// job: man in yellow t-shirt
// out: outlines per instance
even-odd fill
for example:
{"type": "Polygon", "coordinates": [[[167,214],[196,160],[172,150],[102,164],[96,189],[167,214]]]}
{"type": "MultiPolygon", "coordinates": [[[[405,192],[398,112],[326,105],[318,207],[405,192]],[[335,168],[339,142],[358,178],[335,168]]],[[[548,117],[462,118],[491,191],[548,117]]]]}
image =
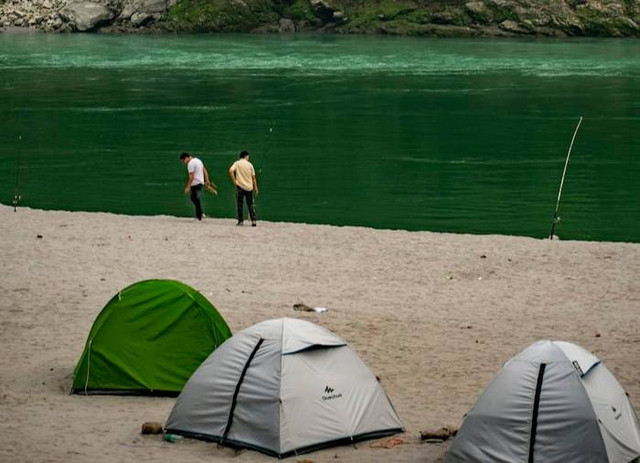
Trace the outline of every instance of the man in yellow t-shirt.
{"type": "Polygon", "coordinates": [[[258,187],[254,167],[249,161],[249,153],[246,151],[242,151],[239,156],[239,160],[233,163],[229,170],[229,174],[232,181],[236,187],[237,203],[237,210],[238,226],[243,225],[244,218],[243,209],[243,202],[246,197],[247,204],[252,224],[252,226],[256,226],[256,216],[255,207],[253,201],[254,194],[258,195],[258,187]]]}

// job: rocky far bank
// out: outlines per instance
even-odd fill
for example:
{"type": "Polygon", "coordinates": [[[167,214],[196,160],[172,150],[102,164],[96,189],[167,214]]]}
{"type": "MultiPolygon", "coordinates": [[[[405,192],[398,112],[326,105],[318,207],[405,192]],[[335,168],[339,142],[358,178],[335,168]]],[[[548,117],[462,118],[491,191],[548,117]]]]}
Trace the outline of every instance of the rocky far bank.
{"type": "Polygon", "coordinates": [[[383,34],[429,36],[548,36],[557,37],[580,36],[615,37],[640,37],[640,0],[485,0],[469,1],[447,0],[423,2],[411,0],[379,0],[374,2],[354,0],[0,0],[0,31],[29,29],[50,32],[118,32],[133,33],[156,32],[217,32],[288,33],[316,31],[350,34],[383,34]]]}

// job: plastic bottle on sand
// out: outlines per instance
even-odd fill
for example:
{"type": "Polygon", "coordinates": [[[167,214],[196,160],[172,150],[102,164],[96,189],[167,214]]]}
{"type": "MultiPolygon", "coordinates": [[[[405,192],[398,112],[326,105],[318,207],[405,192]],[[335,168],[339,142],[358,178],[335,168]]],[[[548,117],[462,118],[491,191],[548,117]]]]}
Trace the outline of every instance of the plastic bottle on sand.
{"type": "Polygon", "coordinates": [[[168,433],[164,435],[164,440],[171,443],[177,443],[181,442],[184,438],[184,437],[180,435],[168,433]]]}

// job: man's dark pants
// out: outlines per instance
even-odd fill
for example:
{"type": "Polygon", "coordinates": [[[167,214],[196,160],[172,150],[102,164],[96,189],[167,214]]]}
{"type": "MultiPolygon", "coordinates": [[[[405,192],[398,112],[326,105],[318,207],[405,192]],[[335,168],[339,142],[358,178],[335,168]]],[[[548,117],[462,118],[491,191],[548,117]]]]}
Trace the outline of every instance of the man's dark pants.
{"type": "Polygon", "coordinates": [[[190,198],[193,203],[195,207],[195,214],[197,219],[201,221],[203,214],[201,203],[201,197],[203,185],[199,184],[190,187],[190,198]]]}
{"type": "Polygon", "coordinates": [[[253,191],[247,191],[237,186],[237,212],[238,222],[243,222],[244,218],[243,211],[243,201],[246,197],[247,206],[249,210],[249,214],[252,222],[256,222],[256,216],[255,207],[253,201],[253,191]]]}

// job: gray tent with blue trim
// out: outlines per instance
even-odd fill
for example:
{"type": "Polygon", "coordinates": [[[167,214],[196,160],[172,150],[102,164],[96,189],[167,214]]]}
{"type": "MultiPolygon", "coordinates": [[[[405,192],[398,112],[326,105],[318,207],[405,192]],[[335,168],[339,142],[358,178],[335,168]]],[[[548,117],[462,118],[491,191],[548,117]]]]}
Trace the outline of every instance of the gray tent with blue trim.
{"type": "Polygon", "coordinates": [[[327,330],[307,321],[285,318],[262,322],[236,334],[215,350],[194,373],[179,396],[166,424],[166,432],[213,441],[232,446],[250,448],[276,457],[286,457],[333,445],[389,435],[403,431],[402,425],[391,403],[378,380],[346,342],[327,330]]]}
{"type": "Polygon", "coordinates": [[[446,463],[476,462],[509,463],[628,463],[640,458],[640,425],[636,414],[625,392],[612,374],[597,357],[580,347],[571,343],[554,341],[538,341],[505,364],[497,376],[489,385],[466,416],[447,456],[446,463]]]}

